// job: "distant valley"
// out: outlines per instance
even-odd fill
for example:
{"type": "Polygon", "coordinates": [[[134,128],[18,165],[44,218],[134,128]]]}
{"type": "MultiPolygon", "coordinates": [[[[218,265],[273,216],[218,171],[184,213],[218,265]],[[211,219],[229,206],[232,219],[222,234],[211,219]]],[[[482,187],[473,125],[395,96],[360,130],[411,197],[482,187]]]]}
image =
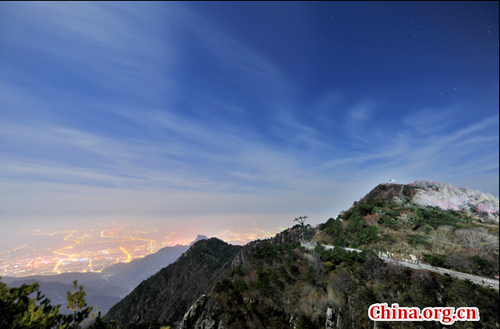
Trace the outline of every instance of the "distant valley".
{"type": "Polygon", "coordinates": [[[78,284],[84,286],[87,293],[87,304],[99,306],[102,315],[106,314],[109,309],[127,295],[138,285],[143,281],[156,273],[176,260],[196,242],[207,238],[206,236],[198,235],[196,240],[185,246],[180,245],[172,247],[165,247],[159,250],[155,253],[142,258],[133,260],[127,263],[121,263],[115,264],[105,269],[100,273],[65,273],[56,275],[44,276],[39,275],[20,278],[18,277],[2,277],[2,282],[6,283],[10,286],[17,287],[23,284],[30,284],[34,282],[39,282],[41,291],[51,300],[52,304],[62,304],[61,311],[68,312],[67,306],[66,292],[73,290],[73,281],[78,279],[78,284]]]}

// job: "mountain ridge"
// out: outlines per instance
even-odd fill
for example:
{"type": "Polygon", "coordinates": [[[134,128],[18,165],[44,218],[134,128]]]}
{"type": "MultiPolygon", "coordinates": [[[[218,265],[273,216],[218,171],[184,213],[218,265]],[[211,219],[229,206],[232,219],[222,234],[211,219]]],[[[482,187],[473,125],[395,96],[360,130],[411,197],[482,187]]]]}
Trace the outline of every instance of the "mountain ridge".
{"type": "Polygon", "coordinates": [[[112,307],[106,316],[106,319],[113,319],[118,321],[118,326],[123,327],[155,320],[162,322],[167,320],[172,321],[183,316],[187,308],[204,292],[209,289],[212,285],[230,272],[230,262],[242,247],[229,245],[216,237],[196,242],[174,262],[143,282],[121,301],[112,307]]]}

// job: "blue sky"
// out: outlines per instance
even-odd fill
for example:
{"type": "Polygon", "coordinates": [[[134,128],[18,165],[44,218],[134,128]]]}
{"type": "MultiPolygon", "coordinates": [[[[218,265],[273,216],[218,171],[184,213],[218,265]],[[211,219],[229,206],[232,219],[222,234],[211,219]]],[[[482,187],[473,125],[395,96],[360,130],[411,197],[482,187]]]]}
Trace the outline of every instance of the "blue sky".
{"type": "Polygon", "coordinates": [[[17,229],[28,224],[47,228],[116,219],[154,225],[194,238],[198,234],[220,236],[229,230],[235,239],[245,240],[242,232],[265,235],[293,225],[293,218],[306,214],[312,224],[320,223],[344,210],[378,184],[395,178],[400,184],[426,178],[499,195],[499,13],[498,2],[294,3],[205,3],[43,3],[3,2],[0,6],[0,216],[2,226],[17,229]]]}

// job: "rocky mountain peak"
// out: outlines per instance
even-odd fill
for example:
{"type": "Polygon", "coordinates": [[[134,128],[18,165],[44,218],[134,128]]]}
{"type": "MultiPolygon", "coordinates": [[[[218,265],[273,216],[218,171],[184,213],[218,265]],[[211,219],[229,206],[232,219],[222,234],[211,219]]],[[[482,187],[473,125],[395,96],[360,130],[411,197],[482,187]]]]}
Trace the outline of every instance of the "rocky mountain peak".
{"type": "Polygon", "coordinates": [[[196,239],[189,244],[189,246],[191,246],[195,244],[197,242],[203,240],[208,240],[208,237],[204,235],[197,235],[196,239]]]}

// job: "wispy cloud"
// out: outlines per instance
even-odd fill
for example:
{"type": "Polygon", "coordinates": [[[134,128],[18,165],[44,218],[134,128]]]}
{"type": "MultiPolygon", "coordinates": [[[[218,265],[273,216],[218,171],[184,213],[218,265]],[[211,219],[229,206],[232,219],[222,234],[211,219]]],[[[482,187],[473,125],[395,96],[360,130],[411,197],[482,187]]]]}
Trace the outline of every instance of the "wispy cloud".
{"type": "MultiPolygon", "coordinates": [[[[0,204],[3,218],[98,217],[119,216],[160,218],[186,216],[187,221],[204,223],[199,214],[230,213],[265,230],[286,225],[272,222],[270,214],[317,213],[315,221],[320,222],[344,209],[379,183],[393,178],[406,182],[424,178],[454,182],[474,182],[474,177],[497,196],[499,186],[487,181],[485,174],[498,170],[498,116],[480,116],[471,121],[455,115],[456,110],[463,113],[474,110],[473,101],[418,108],[391,104],[382,98],[362,96],[357,99],[340,90],[330,88],[313,94],[305,101],[295,93],[300,85],[282,65],[263,51],[182,4],[100,3],[10,3],[5,6],[7,32],[2,40],[21,61],[5,55],[0,56],[0,68],[5,73],[0,80],[0,176],[2,181],[0,204]],[[248,214],[268,214],[251,220],[248,214]]],[[[231,228],[227,238],[244,241],[247,237],[234,233],[242,228],[231,228]]],[[[219,232],[226,230],[221,223],[219,232]]]]}
{"type": "Polygon", "coordinates": [[[416,133],[421,135],[425,135],[442,132],[450,126],[454,122],[453,114],[458,109],[446,109],[442,110],[429,108],[424,109],[415,111],[410,113],[403,118],[402,122],[416,133]]]}

